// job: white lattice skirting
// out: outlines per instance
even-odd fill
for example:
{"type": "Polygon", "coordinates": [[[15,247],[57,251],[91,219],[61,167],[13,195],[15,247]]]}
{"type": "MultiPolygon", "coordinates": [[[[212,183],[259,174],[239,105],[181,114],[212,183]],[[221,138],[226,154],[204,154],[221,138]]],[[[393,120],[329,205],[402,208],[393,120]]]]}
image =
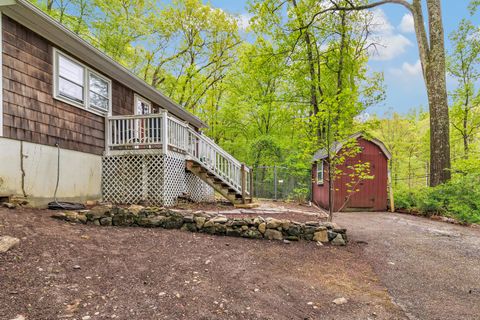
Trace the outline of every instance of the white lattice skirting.
{"type": "Polygon", "coordinates": [[[214,199],[214,190],[194,175],[185,171],[185,156],[174,152],[163,154],[151,152],[153,153],[135,153],[116,155],[108,155],[103,157],[102,183],[103,200],[118,204],[141,204],[150,205],[171,206],[175,204],[178,196],[185,194],[193,201],[198,202],[210,201],[214,199]]]}

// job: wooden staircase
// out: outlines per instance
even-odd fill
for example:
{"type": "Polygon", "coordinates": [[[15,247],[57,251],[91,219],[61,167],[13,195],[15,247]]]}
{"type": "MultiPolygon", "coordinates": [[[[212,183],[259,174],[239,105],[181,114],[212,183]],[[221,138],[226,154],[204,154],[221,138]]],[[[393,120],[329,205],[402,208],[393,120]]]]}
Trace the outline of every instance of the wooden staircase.
{"type": "Polygon", "coordinates": [[[193,159],[188,159],[186,162],[186,170],[195,175],[210,186],[217,192],[236,206],[248,205],[253,203],[253,198],[250,194],[253,189],[252,182],[251,170],[242,164],[240,169],[239,176],[240,183],[239,184],[221,172],[214,172],[217,170],[206,163],[193,159]]]}

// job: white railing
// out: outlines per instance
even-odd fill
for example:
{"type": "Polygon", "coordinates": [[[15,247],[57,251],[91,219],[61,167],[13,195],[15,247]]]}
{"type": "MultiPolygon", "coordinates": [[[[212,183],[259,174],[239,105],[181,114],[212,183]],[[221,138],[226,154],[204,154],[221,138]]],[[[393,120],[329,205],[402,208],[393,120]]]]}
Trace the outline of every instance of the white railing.
{"type": "Polygon", "coordinates": [[[190,157],[200,163],[220,180],[245,197],[250,195],[250,190],[252,185],[250,168],[241,163],[220,147],[213,140],[189,127],[188,124],[168,115],[165,111],[158,114],[123,116],[111,116],[106,123],[106,153],[115,150],[128,150],[161,148],[166,153],[169,146],[176,151],[184,152],[190,157]]]}

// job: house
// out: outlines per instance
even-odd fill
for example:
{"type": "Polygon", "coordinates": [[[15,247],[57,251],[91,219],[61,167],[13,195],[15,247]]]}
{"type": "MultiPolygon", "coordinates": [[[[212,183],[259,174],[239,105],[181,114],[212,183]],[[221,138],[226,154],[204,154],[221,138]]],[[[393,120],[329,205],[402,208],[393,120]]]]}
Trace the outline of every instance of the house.
{"type": "MultiPolygon", "coordinates": [[[[337,166],[338,171],[334,181],[334,211],[342,210],[357,211],[383,211],[387,209],[388,193],[388,162],[391,158],[391,154],[380,140],[367,138],[361,133],[356,133],[343,142],[336,142],[332,144],[332,151],[336,154],[340,154],[347,150],[346,141],[356,141],[358,147],[360,147],[360,151],[355,154],[345,157],[345,161],[337,166]],[[349,174],[353,173],[352,166],[359,164],[364,164],[369,163],[370,176],[374,179],[359,179],[358,176],[352,178],[349,174]]],[[[314,155],[312,167],[312,201],[323,208],[329,208],[329,189],[327,155],[326,149],[320,149],[314,155]]]]}
{"type": "Polygon", "coordinates": [[[1,44],[0,97],[0,197],[25,197],[32,205],[43,205],[52,199],[57,188],[57,199],[75,201],[96,200],[101,199],[115,203],[146,203],[154,205],[173,205],[178,196],[185,195],[196,201],[212,199],[215,190],[234,203],[250,202],[251,171],[201,132],[206,124],[72,32],[26,0],[0,0],[0,40],[1,44]]]}

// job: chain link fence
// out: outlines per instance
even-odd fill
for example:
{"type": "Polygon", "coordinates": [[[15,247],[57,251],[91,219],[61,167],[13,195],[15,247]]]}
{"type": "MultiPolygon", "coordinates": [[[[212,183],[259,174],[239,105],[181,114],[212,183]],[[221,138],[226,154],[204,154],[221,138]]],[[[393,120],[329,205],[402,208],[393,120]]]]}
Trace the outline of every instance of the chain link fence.
{"type": "Polygon", "coordinates": [[[311,189],[311,171],[306,169],[294,171],[286,167],[273,165],[274,166],[259,166],[254,168],[254,197],[263,199],[284,200],[306,200],[310,199],[311,189]]]}

